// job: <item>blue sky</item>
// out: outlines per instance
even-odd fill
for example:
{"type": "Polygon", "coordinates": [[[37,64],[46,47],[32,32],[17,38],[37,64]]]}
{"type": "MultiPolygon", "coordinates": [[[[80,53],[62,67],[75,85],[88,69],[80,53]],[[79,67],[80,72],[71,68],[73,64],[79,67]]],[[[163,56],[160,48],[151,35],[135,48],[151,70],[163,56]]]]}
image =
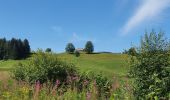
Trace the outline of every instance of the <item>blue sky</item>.
{"type": "Polygon", "coordinates": [[[166,36],[170,38],[170,0],[0,0],[0,36],[1,38],[5,37],[9,39],[13,37],[25,39],[26,37],[30,42],[31,47],[34,51],[38,48],[44,49],[49,47],[56,52],[63,52],[67,43],[72,42],[76,48],[83,48],[86,42],[86,41],[90,40],[94,43],[95,51],[101,51],[120,52],[128,48],[133,45],[137,46],[139,44],[141,36],[145,33],[146,29],[148,32],[153,29],[158,32],[160,30],[164,31],[166,36]]]}

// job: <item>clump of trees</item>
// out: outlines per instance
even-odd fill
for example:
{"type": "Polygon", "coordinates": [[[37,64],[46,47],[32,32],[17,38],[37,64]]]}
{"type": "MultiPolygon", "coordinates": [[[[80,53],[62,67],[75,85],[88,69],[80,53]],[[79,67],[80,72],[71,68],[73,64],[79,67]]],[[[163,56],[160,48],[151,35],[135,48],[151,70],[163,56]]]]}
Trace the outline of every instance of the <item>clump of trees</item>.
{"type": "MultiPolygon", "coordinates": [[[[80,52],[79,51],[75,49],[75,47],[72,43],[68,43],[66,46],[65,50],[66,52],[71,54],[76,53],[75,55],[79,55],[77,57],[79,56],[80,52]],[[79,53],[78,54],[78,52],[79,52],[79,53]]],[[[87,41],[87,44],[86,42],[85,47],[83,51],[84,51],[88,54],[90,54],[94,52],[94,46],[92,42],[91,41],[87,41]]]]}
{"type": "Polygon", "coordinates": [[[89,54],[93,53],[94,49],[93,43],[91,41],[87,41],[86,45],[85,43],[85,48],[84,49],[87,54],[89,54]]]}
{"type": "Polygon", "coordinates": [[[5,59],[20,59],[28,57],[28,56],[30,53],[30,48],[29,41],[26,39],[25,39],[22,41],[21,39],[17,39],[13,38],[10,40],[6,40],[6,38],[2,38],[4,39],[0,39],[0,60],[5,59]]]}
{"type": "Polygon", "coordinates": [[[134,80],[134,95],[136,98],[137,99],[164,99],[168,100],[169,95],[170,91],[170,55],[169,51],[170,49],[168,45],[169,45],[169,43],[164,36],[165,35],[161,32],[157,33],[153,31],[149,34],[146,33],[144,37],[141,40],[141,44],[138,50],[138,55],[135,56],[131,56],[130,65],[130,75],[134,80]]]}

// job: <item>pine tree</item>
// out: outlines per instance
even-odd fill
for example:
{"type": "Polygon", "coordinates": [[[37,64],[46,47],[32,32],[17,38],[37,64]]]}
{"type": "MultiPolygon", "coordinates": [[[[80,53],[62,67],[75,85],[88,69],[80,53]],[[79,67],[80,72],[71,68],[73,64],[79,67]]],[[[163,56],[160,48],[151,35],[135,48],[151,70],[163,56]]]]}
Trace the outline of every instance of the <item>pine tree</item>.
{"type": "Polygon", "coordinates": [[[24,52],[26,56],[27,57],[30,53],[31,49],[30,48],[29,41],[26,39],[25,38],[23,42],[24,46],[24,52]]]}

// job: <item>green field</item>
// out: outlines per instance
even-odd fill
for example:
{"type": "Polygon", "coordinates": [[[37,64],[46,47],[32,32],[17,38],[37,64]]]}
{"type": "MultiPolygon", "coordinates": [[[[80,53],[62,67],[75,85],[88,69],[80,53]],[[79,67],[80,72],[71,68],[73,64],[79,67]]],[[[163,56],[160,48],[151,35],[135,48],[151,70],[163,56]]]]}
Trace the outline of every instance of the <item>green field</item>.
{"type": "MultiPolygon", "coordinates": [[[[125,76],[127,74],[128,68],[126,64],[127,59],[127,55],[119,54],[104,53],[98,54],[87,54],[81,53],[80,57],[75,57],[75,56],[71,54],[61,53],[62,54],[57,54],[58,58],[59,58],[65,61],[70,63],[74,63],[79,70],[80,72],[91,71],[95,73],[99,73],[102,72],[102,74],[110,78],[114,76],[125,76]]],[[[24,62],[27,60],[10,60],[6,61],[0,61],[0,71],[5,71],[9,70],[13,67],[15,67],[18,62],[24,62]]]]}
{"type": "Polygon", "coordinates": [[[128,68],[126,65],[127,57],[127,55],[117,54],[106,53],[96,54],[84,54],[84,53],[79,56],[81,57],[75,57],[75,56],[71,54],[67,54],[63,53],[64,54],[58,54],[59,58],[61,58],[65,61],[74,63],[78,68],[79,68],[80,72],[89,71],[93,71],[94,73],[98,73],[102,72],[102,74],[108,77],[111,77],[115,75],[121,76],[125,76],[127,74],[128,68]]]}

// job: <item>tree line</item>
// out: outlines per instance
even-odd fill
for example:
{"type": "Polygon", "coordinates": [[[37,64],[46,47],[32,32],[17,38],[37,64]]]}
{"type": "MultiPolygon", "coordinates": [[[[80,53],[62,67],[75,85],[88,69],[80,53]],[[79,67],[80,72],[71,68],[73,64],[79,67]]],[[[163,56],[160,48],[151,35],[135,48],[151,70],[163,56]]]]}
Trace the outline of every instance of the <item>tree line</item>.
{"type": "Polygon", "coordinates": [[[29,42],[27,39],[25,39],[23,41],[20,39],[13,38],[10,40],[6,40],[6,38],[1,38],[0,41],[0,60],[14,59],[14,60],[18,59],[22,59],[28,57],[30,53],[30,49],[31,51],[30,47],[29,42]]]}

